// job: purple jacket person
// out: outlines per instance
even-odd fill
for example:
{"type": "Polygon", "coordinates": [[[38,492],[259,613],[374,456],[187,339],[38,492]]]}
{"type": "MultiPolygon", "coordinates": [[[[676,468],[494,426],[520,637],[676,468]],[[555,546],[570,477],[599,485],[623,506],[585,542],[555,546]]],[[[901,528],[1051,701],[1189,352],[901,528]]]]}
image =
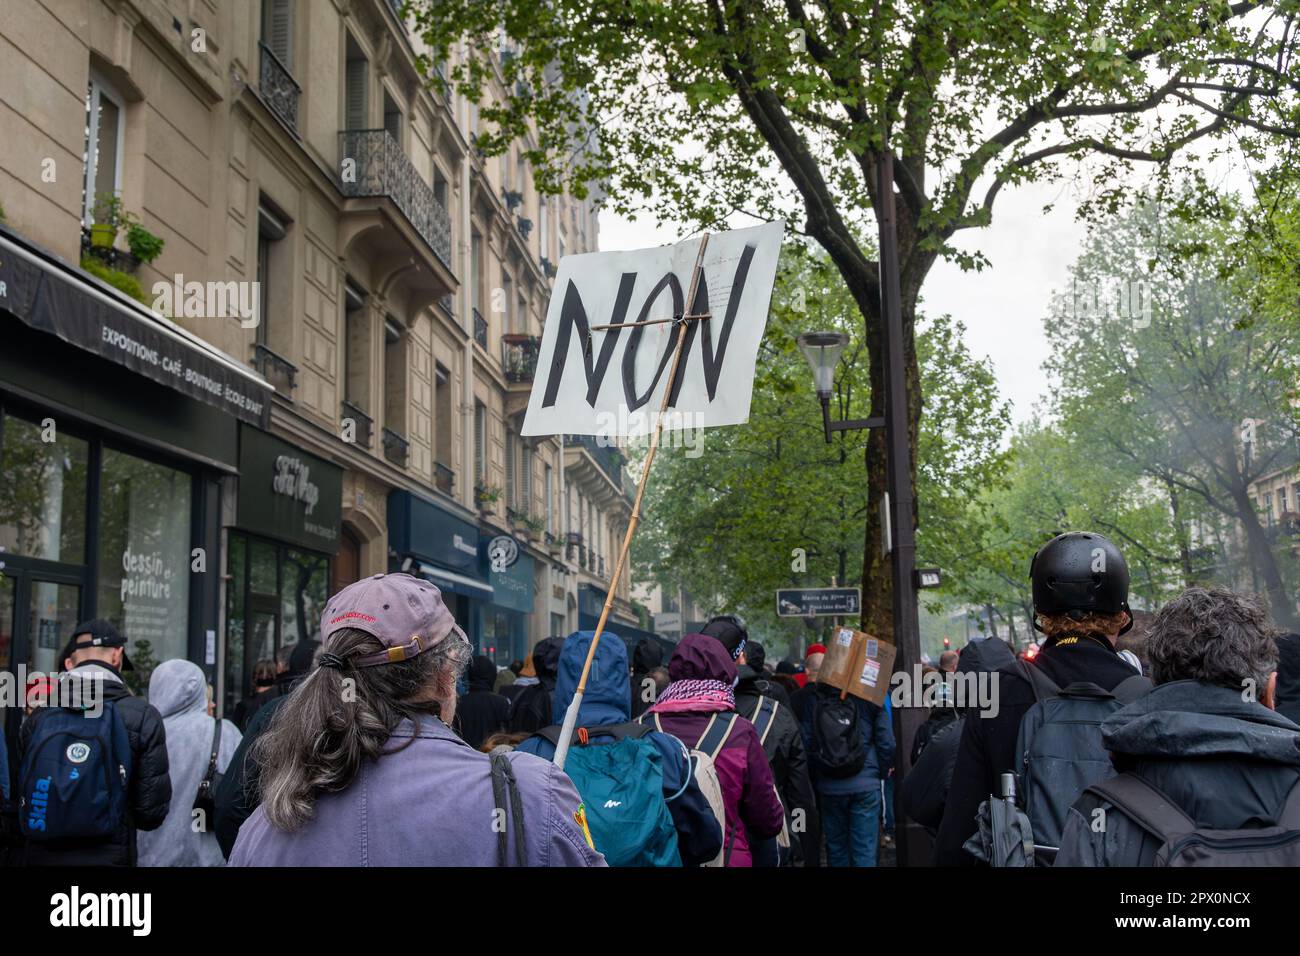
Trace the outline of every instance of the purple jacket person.
{"type": "MultiPolygon", "coordinates": [[[[738,668],[718,639],[698,633],[685,636],[674,650],[668,666],[671,682],[641,720],[655,722],[660,729],[679,738],[689,748],[694,748],[714,718],[730,720],[735,708],[733,689],[738,668]]],[[[723,837],[725,866],[751,867],[750,836],[766,839],[778,835],[783,827],[784,815],[767,759],[754,726],[745,718],[738,715],[714,762],[722,790],[726,816],[723,837]]]]}
{"type": "Polygon", "coordinates": [[[261,766],[262,804],[241,829],[229,862],[237,866],[604,866],[604,858],[590,846],[581,799],[568,777],[545,760],[519,752],[490,756],[477,752],[448,729],[456,707],[456,681],[470,659],[470,646],[433,585],[401,573],[370,577],[345,588],[328,602],[322,620],[323,653],[319,664],[282,705],[253,751],[261,766]]]}

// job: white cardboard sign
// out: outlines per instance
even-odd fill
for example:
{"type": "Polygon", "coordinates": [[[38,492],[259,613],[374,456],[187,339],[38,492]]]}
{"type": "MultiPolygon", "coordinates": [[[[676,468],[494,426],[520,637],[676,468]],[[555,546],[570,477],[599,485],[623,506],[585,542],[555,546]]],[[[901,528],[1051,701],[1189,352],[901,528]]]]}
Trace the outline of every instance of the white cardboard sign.
{"type": "Polygon", "coordinates": [[[560,263],[546,321],[522,435],[571,434],[632,437],[650,434],[666,388],[679,329],[686,334],[676,386],[664,420],[664,429],[688,429],[743,423],[748,419],[757,353],[767,318],[785,224],[778,222],[713,234],[709,238],[693,309],[684,308],[701,239],[656,248],[566,256],[560,263]],[[709,320],[591,331],[591,326],[616,325],[708,312],[709,320]]]}

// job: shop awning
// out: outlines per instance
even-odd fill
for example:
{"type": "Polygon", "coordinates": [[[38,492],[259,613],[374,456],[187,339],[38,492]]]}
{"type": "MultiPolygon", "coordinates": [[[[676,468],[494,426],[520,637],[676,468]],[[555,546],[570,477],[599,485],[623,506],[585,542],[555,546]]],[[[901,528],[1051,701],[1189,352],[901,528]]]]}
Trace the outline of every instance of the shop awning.
{"type": "Polygon", "coordinates": [[[441,589],[464,595],[475,599],[491,601],[494,595],[494,588],[482,582],[423,562],[415,562],[414,569],[416,576],[427,578],[441,589]]]}
{"type": "MultiPolygon", "coordinates": [[[[264,429],[269,425],[272,387],[268,382],[233,358],[145,306],[66,263],[10,230],[0,226],[0,317],[7,313],[34,329],[54,335],[60,339],[264,429]]],[[[212,322],[234,320],[212,318],[212,322]]]]}

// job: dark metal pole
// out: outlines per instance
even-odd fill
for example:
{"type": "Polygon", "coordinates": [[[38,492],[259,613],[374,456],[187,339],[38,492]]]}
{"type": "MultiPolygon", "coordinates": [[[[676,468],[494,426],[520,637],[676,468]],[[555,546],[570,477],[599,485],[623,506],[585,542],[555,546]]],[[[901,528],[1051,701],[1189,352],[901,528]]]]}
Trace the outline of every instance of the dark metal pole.
{"type": "MultiPolygon", "coordinates": [[[[885,130],[878,167],[878,215],[880,235],[880,278],[885,350],[887,460],[892,530],[892,614],[899,669],[910,676],[920,661],[919,624],[914,577],[915,553],[908,401],[901,310],[896,221],[893,182],[893,156],[885,130]]],[[[897,798],[910,767],[910,747],[923,716],[919,706],[894,709],[894,723],[897,749],[894,793],[897,798]]],[[[895,815],[898,865],[925,865],[929,856],[929,839],[922,827],[895,815]]]]}

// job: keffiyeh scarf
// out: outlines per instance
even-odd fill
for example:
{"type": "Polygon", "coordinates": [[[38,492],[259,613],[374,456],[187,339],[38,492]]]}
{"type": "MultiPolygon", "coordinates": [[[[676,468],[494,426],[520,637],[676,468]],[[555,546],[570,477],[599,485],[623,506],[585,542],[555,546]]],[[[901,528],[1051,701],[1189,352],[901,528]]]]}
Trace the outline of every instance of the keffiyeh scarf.
{"type": "Polygon", "coordinates": [[[655,713],[668,713],[688,711],[727,711],[735,709],[735,699],[732,685],[716,680],[685,679],[670,683],[647,711],[655,713]]]}

